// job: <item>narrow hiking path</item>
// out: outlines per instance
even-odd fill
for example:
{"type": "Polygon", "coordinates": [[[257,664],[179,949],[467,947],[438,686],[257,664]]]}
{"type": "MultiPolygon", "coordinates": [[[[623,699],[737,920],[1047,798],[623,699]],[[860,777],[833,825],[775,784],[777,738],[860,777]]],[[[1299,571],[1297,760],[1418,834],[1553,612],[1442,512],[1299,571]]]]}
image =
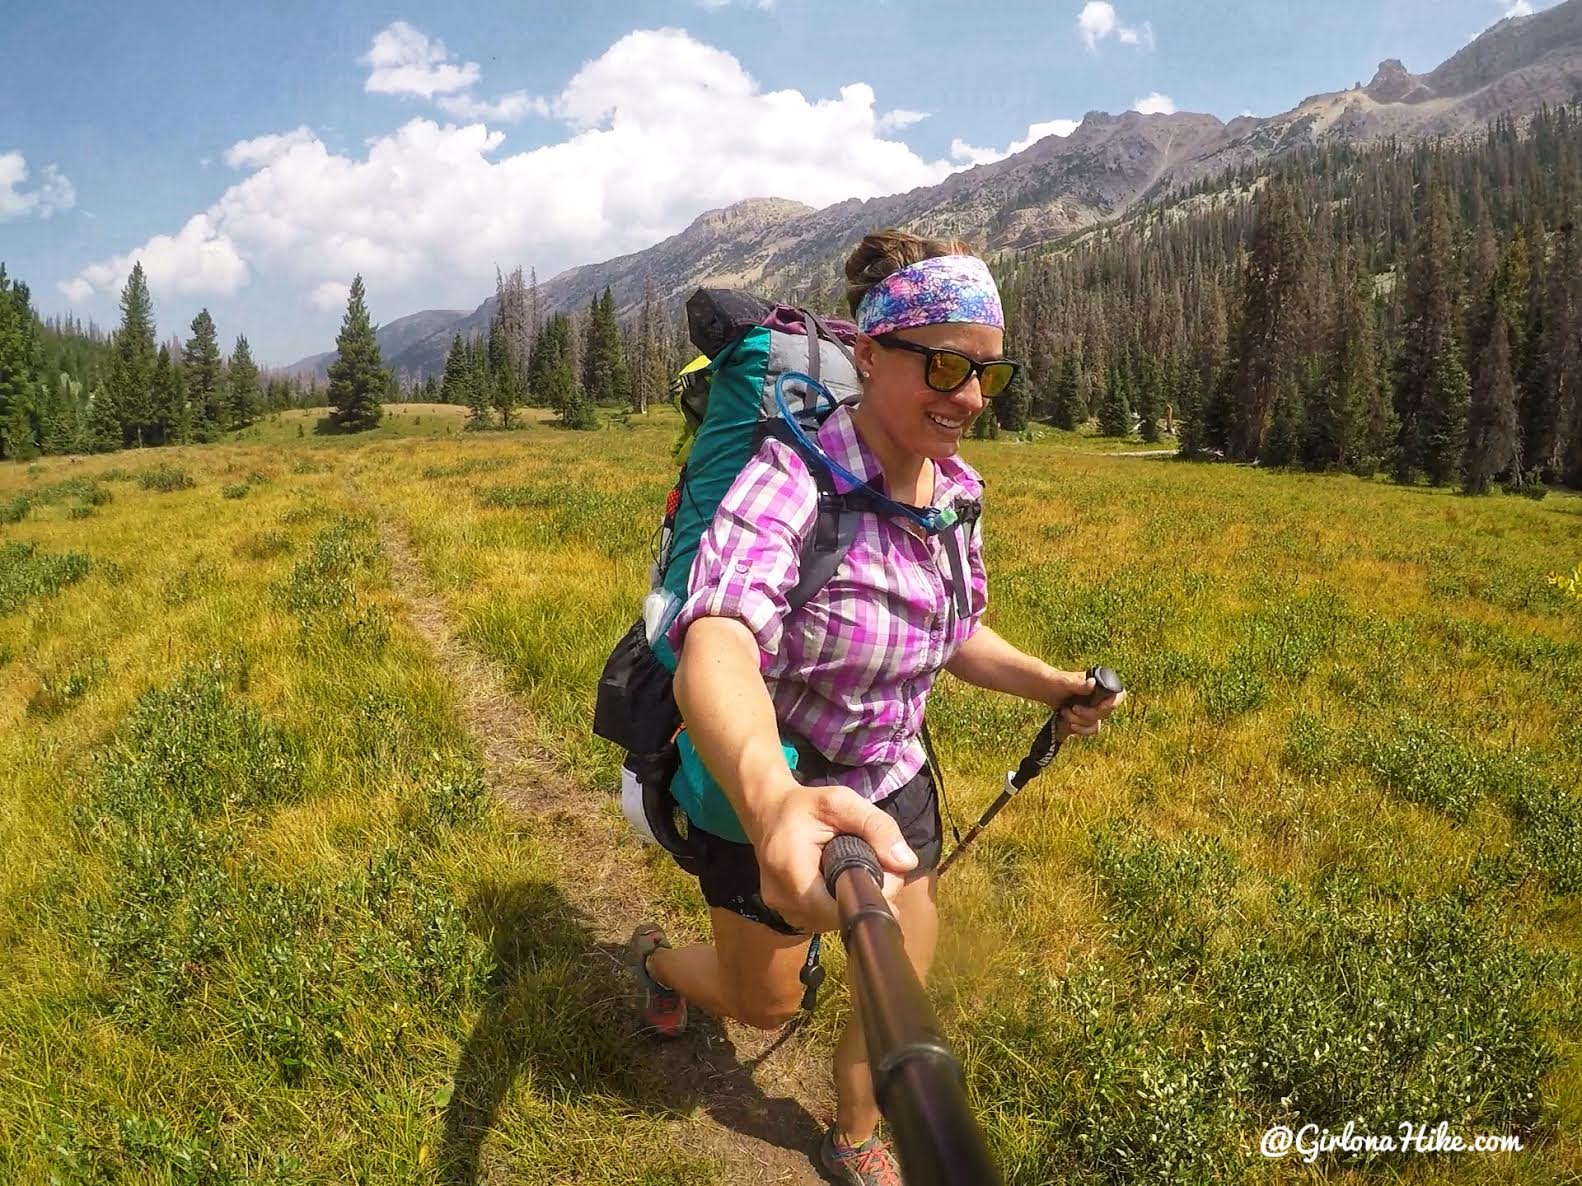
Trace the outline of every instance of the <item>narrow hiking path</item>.
{"type": "MultiPolygon", "coordinates": [[[[652,887],[643,871],[639,844],[617,812],[555,770],[550,756],[527,741],[529,717],[498,667],[459,635],[443,603],[430,584],[401,524],[381,509],[375,512],[380,541],[390,564],[392,588],[403,603],[407,620],[433,650],[438,664],[454,686],[465,724],[478,741],[489,787],[512,811],[544,823],[553,837],[564,896],[582,915],[597,944],[587,957],[607,964],[612,993],[624,991],[627,981],[619,956],[636,922],[650,919],[652,887]]],[[[812,1160],[823,1125],[833,1110],[828,1051],[798,1032],[770,1053],[777,1036],[728,1022],[720,1023],[694,1009],[686,1036],[671,1043],[639,1039],[638,1048],[647,1052],[664,1101],[684,1113],[674,1122],[678,1143],[724,1162],[727,1181],[777,1186],[808,1186],[826,1181],[812,1160]],[[760,1064],[745,1066],[768,1052],[760,1064]]]]}

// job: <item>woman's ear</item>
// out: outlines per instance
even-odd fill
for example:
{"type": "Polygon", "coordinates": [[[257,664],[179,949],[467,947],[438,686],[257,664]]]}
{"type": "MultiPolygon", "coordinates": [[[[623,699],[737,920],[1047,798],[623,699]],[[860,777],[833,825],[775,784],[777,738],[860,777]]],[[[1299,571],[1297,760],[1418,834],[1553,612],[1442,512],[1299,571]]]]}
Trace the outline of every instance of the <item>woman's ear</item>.
{"type": "Polygon", "coordinates": [[[858,333],[857,337],[854,355],[858,375],[864,381],[868,380],[873,370],[876,347],[872,339],[865,334],[858,333]]]}

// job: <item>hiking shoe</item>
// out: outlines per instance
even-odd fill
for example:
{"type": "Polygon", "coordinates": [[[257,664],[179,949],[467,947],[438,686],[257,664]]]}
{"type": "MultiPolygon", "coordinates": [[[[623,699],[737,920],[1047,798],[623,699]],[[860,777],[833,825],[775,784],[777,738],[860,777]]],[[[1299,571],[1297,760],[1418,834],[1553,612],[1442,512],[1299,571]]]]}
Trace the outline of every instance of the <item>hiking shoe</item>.
{"type": "Polygon", "coordinates": [[[657,948],[670,946],[660,928],[651,924],[641,924],[634,932],[628,946],[628,960],[638,987],[638,1007],[644,1026],[662,1037],[671,1038],[681,1035],[686,1028],[687,1008],[685,999],[675,990],[663,987],[648,973],[646,960],[657,948]]]}
{"type": "Polygon", "coordinates": [[[899,1167],[888,1143],[875,1135],[855,1147],[838,1142],[833,1124],[825,1133],[820,1153],[820,1160],[825,1170],[845,1186],[904,1186],[899,1167]]]}

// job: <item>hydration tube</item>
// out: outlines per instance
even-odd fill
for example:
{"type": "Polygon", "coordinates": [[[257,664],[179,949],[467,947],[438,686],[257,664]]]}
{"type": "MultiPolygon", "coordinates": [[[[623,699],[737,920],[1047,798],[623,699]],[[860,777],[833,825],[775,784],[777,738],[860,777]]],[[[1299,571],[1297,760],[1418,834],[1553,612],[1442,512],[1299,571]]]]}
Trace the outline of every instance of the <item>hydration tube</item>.
{"type": "Polygon", "coordinates": [[[894,500],[876,490],[867,482],[853,474],[828,455],[804,430],[791,411],[784,394],[783,386],[787,381],[796,380],[835,403],[834,397],[823,384],[802,372],[786,371],[777,377],[773,391],[780,415],[797,442],[829,468],[831,472],[857,488],[863,488],[884,508],[894,514],[908,519],[931,534],[939,534],[957,522],[957,511],[952,507],[944,508],[932,507],[922,510],[894,500]]]}

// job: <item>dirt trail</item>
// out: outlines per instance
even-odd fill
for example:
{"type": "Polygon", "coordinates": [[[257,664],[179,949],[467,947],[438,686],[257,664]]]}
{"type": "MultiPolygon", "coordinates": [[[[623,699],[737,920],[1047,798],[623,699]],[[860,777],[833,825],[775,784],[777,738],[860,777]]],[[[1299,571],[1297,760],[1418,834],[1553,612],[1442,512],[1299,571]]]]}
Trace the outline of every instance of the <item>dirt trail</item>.
{"type": "MultiPolygon", "coordinates": [[[[650,892],[629,827],[599,800],[555,771],[549,756],[526,741],[528,715],[495,665],[457,635],[444,606],[428,583],[402,526],[380,514],[378,535],[390,563],[393,589],[405,604],[407,619],[432,648],[456,690],[466,725],[479,741],[488,785],[513,810],[549,821],[556,837],[564,895],[585,917],[598,945],[588,957],[614,962],[636,923],[648,918],[650,892]]],[[[675,1121],[679,1143],[723,1160],[729,1181],[769,1186],[826,1182],[810,1158],[833,1106],[828,1055],[797,1032],[750,1071],[744,1065],[768,1051],[777,1036],[728,1022],[722,1025],[694,1009],[686,1036],[674,1042],[654,1042],[651,1048],[654,1069],[680,1107],[697,1104],[692,1117],[675,1121]]]]}

